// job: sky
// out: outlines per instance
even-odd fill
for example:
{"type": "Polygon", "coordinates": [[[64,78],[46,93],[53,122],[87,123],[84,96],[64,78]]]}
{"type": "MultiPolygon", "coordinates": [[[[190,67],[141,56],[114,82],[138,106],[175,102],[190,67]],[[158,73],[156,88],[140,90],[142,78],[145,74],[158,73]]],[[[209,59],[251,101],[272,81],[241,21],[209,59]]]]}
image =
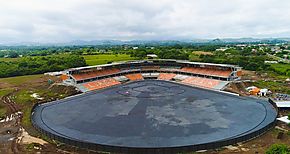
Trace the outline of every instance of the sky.
{"type": "Polygon", "coordinates": [[[267,38],[290,37],[290,0],[0,0],[0,43],[23,42],[55,43],[58,42],[68,42],[76,40],[178,40],[228,38],[242,38],[246,37],[263,38],[267,38]]]}

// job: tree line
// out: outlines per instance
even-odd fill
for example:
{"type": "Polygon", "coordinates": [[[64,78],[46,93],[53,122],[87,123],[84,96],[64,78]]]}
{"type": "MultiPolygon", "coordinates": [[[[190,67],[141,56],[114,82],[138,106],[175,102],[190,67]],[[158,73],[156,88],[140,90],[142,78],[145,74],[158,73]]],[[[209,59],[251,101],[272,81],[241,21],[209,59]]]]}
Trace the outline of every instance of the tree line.
{"type": "Polygon", "coordinates": [[[26,75],[39,74],[47,72],[56,71],[61,71],[68,68],[86,66],[86,63],[84,58],[80,56],[74,55],[63,55],[61,56],[55,56],[35,57],[29,57],[19,58],[18,60],[14,61],[0,61],[0,77],[8,77],[26,75]]]}

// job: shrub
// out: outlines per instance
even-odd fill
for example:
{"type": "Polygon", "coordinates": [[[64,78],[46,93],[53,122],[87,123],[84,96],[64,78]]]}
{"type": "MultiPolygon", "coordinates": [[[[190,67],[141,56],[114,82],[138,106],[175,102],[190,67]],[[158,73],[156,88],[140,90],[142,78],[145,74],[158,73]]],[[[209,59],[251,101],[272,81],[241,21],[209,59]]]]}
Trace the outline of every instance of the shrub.
{"type": "Polygon", "coordinates": [[[284,144],[274,144],[272,145],[267,149],[266,154],[290,154],[290,147],[284,144]]]}

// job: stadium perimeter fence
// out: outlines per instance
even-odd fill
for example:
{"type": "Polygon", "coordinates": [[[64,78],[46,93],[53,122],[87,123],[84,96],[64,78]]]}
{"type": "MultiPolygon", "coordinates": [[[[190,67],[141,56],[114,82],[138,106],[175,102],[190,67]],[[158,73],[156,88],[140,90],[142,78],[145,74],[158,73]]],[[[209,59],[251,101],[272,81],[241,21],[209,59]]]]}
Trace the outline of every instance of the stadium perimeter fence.
{"type": "MultiPolygon", "coordinates": [[[[36,124],[32,115],[31,120],[34,128],[40,132],[41,134],[46,136],[53,140],[56,140],[62,143],[63,143],[80,148],[95,151],[113,152],[120,153],[144,154],[152,153],[169,154],[184,152],[190,152],[194,151],[214,149],[229,145],[235,144],[237,143],[246,141],[257,137],[263,134],[267,131],[275,126],[276,122],[276,120],[273,121],[264,127],[258,130],[242,136],[238,137],[234,137],[221,140],[214,142],[206,143],[202,144],[198,144],[186,146],[174,147],[149,148],[144,148],[140,147],[140,148],[116,146],[105,145],[83,141],[76,139],[68,138],[57,135],[43,129],[36,124]]],[[[272,101],[274,100],[269,99],[269,103],[271,103],[277,112],[278,114],[278,109],[276,103],[272,101]]],[[[31,115],[34,111],[40,104],[35,104],[32,109],[31,113],[31,115]]],[[[277,113],[276,118],[278,115],[277,113]]]]}

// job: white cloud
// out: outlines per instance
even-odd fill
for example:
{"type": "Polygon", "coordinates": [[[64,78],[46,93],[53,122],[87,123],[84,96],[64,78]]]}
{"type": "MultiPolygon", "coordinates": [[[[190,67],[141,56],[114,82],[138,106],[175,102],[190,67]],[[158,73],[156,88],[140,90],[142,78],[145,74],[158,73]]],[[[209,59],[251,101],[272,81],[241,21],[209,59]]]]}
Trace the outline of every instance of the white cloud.
{"type": "Polygon", "coordinates": [[[0,0],[0,42],[21,42],[25,41],[44,42],[64,42],[74,40],[120,39],[122,40],[139,39],[182,39],[205,38],[228,37],[290,37],[290,0],[187,0],[88,0],[8,0],[0,0]]]}

